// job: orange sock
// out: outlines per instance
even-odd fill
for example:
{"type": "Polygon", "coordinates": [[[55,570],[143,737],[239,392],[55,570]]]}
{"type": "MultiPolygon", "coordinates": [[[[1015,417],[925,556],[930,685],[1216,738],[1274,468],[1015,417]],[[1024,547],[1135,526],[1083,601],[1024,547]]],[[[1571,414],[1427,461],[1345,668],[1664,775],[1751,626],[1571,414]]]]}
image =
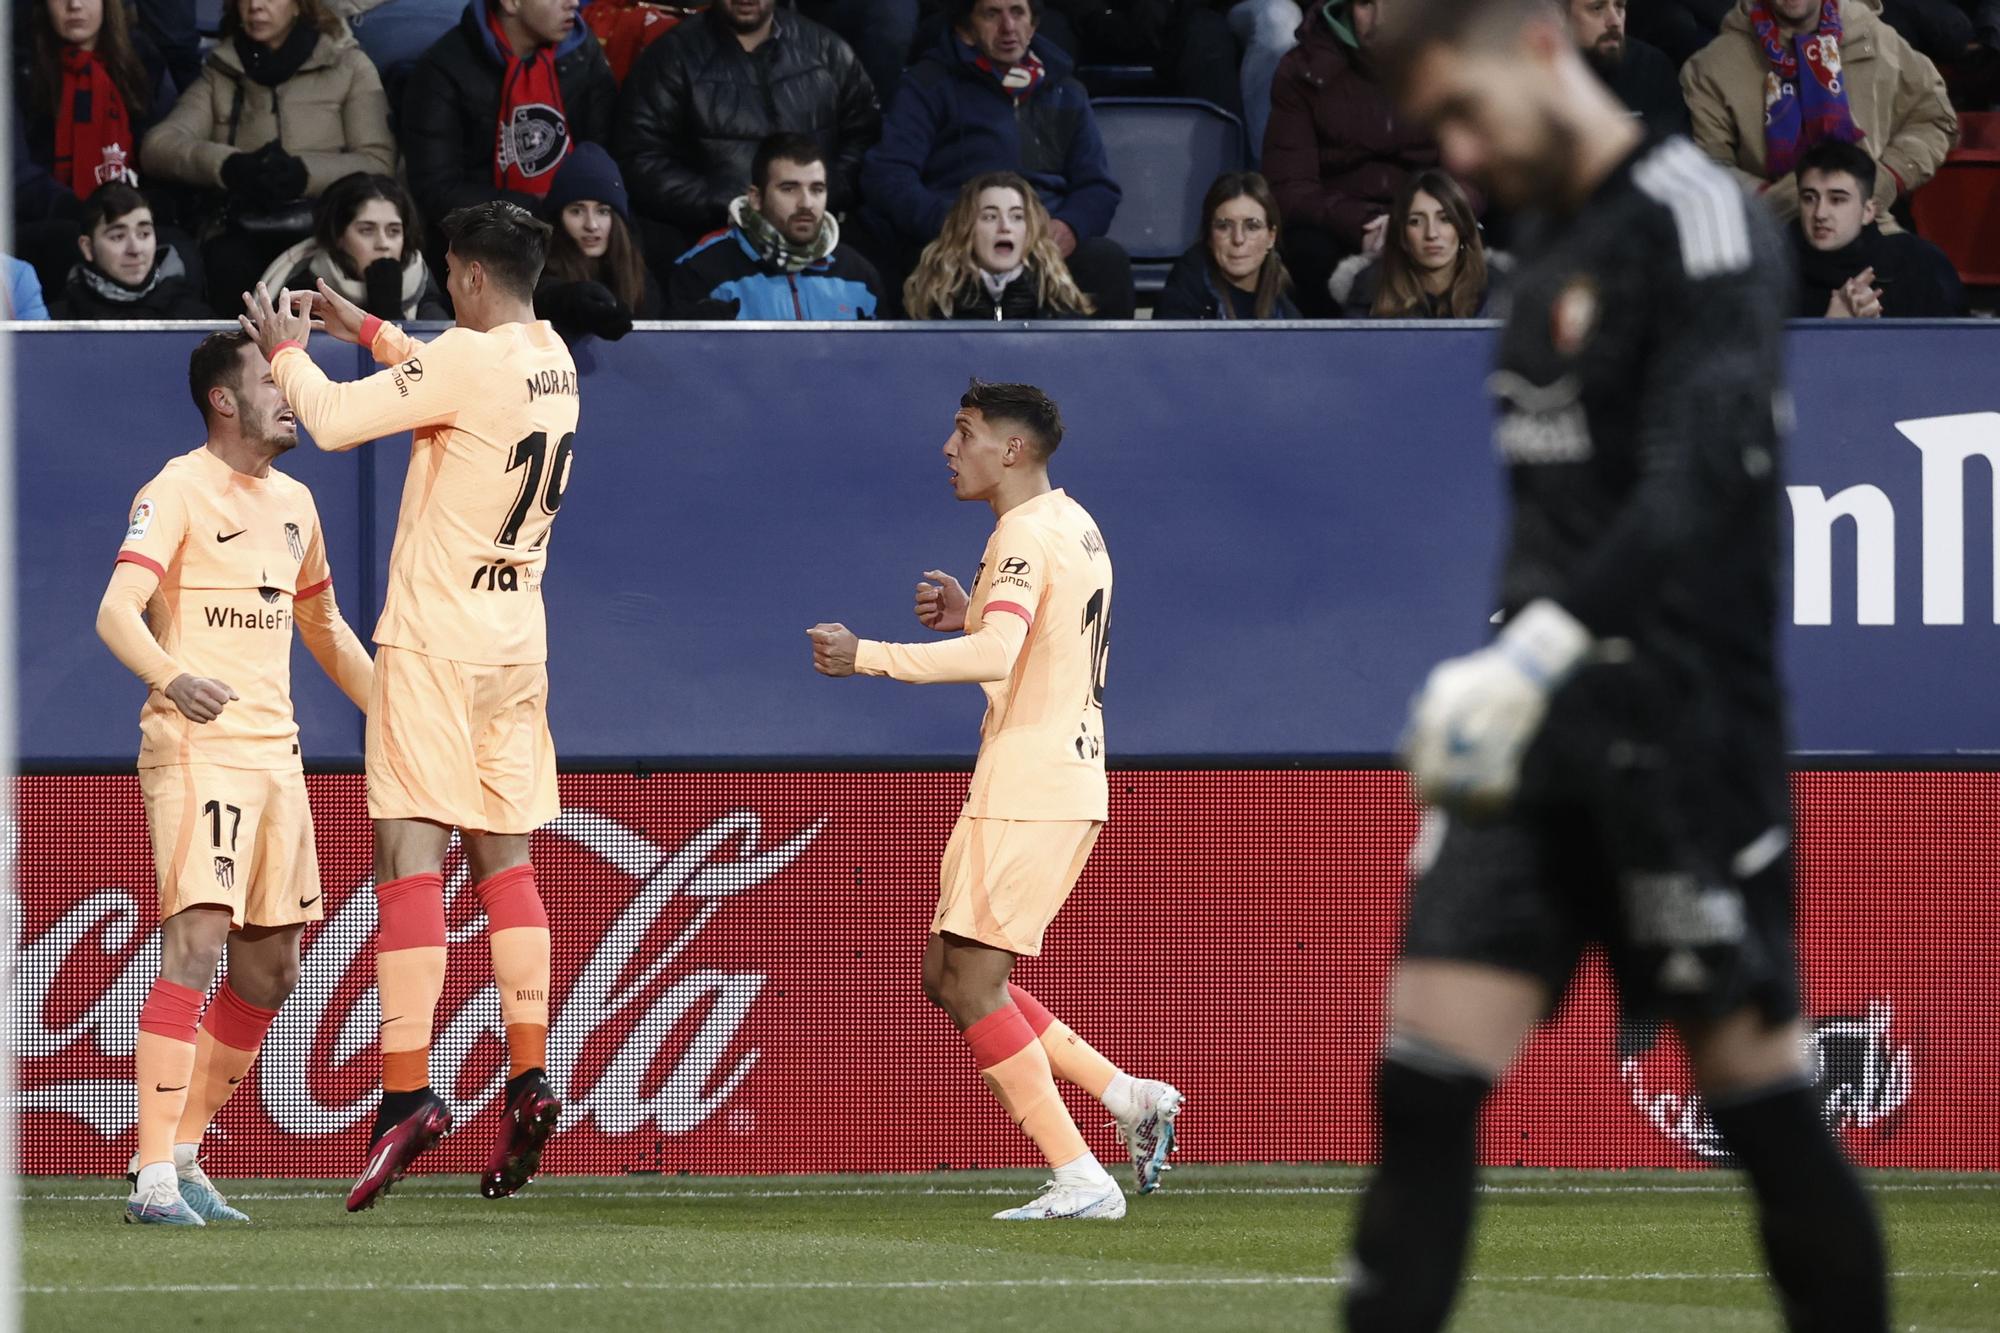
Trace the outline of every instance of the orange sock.
{"type": "Polygon", "coordinates": [[[1020,1009],[1010,1004],[973,1024],[964,1034],[985,1081],[1006,1110],[1036,1144],[1052,1167],[1062,1167],[1087,1155],[1088,1150],[1056,1088],[1048,1056],[1020,1009]]]}
{"type": "Polygon", "coordinates": [[[175,1127],[182,1116],[196,1060],[197,1025],[203,998],[200,991],[159,978],[154,983],[140,1011],[135,1056],[135,1074],[138,1098],[138,1158],[140,1167],[171,1161],[175,1127]]]}
{"type": "Polygon", "coordinates": [[[259,1008],[243,1000],[225,981],[205,1013],[198,1038],[190,1088],[174,1139],[175,1143],[198,1144],[211,1122],[250,1070],[277,1010],[259,1008]]]}
{"type": "Polygon", "coordinates": [[[1008,989],[1011,997],[1045,1050],[1055,1076],[1081,1087],[1092,1096],[1101,1100],[1119,1072],[1118,1068],[1053,1015],[1034,996],[1010,982],[1008,989]]]}
{"type": "Polygon", "coordinates": [[[549,1010],[551,943],[547,915],[538,893],[533,865],[522,865],[501,871],[475,887],[488,917],[492,966],[508,1040],[511,1078],[544,1066],[549,1010]]]}
{"type": "Polygon", "coordinates": [[[383,1087],[386,1092],[418,1091],[429,1086],[428,1061],[435,1008],[442,994],[446,969],[446,934],[441,875],[435,872],[404,877],[378,886],[377,976],[382,1016],[383,1087]]]}

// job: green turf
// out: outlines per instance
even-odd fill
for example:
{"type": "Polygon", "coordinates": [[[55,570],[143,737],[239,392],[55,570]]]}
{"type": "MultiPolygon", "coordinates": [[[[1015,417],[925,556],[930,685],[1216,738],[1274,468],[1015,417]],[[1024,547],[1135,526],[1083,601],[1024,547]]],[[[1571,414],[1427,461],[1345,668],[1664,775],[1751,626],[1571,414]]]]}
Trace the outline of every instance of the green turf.
{"type": "MultiPolygon", "coordinates": [[[[1335,1258],[1348,1236],[1360,1175],[1345,1168],[1182,1167],[1157,1196],[1135,1199],[1124,1222],[1001,1225],[987,1215],[1028,1195],[1041,1177],[1019,1171],[864,1177],[543,1179],[514,1201],[482,1201],[468,1176],[411,1180],[371,1214],[346,1215],[335,1182],[220,1182],[256,1223],[198,1231],[121,1225],[122,1182],[36,1179],[25,1183],[23,1272],[27,1329],[320,1328],[530,1330],[566,1333],[602,1328],[713,1330],[1032,1330],[1297,1329],[1328,1333],[1337,1297],[1335,1258]]],[[[1465,1330],[1697,1330],[1708,1333],[1777,1327],[1741,1199],[1728,1175],[1488,1172],[1478,1249],[1454,1328],[1465,1330]]],[[[1869,1178],[1890,1230],[1897,1329],[2000,1329],[2000,1178],[1887,1173],[1869,1178]]]]}

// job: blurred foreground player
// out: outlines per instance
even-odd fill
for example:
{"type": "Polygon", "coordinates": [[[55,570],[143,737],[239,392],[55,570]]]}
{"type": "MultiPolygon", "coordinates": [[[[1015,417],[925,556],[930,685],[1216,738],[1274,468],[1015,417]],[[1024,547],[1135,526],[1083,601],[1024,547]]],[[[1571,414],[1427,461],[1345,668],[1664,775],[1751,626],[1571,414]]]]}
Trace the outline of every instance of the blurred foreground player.
{"type": "Polygon", "coordinates": [[[965,806],[943,855],[939,901],[923,963],[924,990],[962,1032],[989,1088],[1047,1158],[1055,1174],[1045,1193],[1026,1205],[994,1214],[1001,1221],[1123,1217],[1124,1193],[1085,1145],[1053,1081],[1060,1076],[1097,1097],[1114,1118],[1142,1193],[1156,1189],[1172,1146],[1182,1095],[1169,1084],[1126,1076],[1008,978],[1016,956],[1038,956],[1044,932],[1075,886],[1107,815],[1102,708],[1112,587],[1111,561],[1092,516],[1049,481],[1046,464],[1064,435],[1058,407],[1033,386],[972,382],[943,450],[957,499],[989,503],[997,520],[969,594],[950,575],[933,570],[917,586],[916,615],[930,629],[964,635],[941,643],[913,645],[860,640],[839,623],[810,629],[815,669],[828,676],[875,675],[916,683],[979,682],[988,699],[980,750],[965,806]]]}
{"type": "Polygon", "coordinates": [[[267,1028],[297,982],[303,926],[322,917],[320,872],[289,687],[293,623],[322,668],[357,706],[366,709],[373,675],[369,655],[338,611],[316,506],[307,487],[270,466],[297,443],[295,419],[255,342],[239,331],[205,337],[189,360],[190,389],[207,425],[206,444],[169,462],[138,494],[97,619],[98,633],[121,662],[151,688],[141,715],[140,782],[156,864],[162,918],[160,974],[141,1008],[135,1056],[139,1137],[127,1221],[186,1225],[249,1220],[218,1194],[197,1160],[202,1135],[255,1060],[267,1028]],[[226,948],[227,977],[203,1015],[202,1000],[226,948]]]}
{"type": "Polygon", "coordinates": [[[318,447],[338,451],[409,429],[414,437],[383,607],[365,756],[379,908],[377,977],[382,1009],[384,1093],[365,1167],[346,1201],[350,1211],[369,1206],[451,1127],[451,1113],[429,1086],[429,1044],[446,972],[442,866],[454,826],[462,832],[469,867],[489,924],[491,956],[511,1060],[500,1129],[480,1190],[489,1199],[513,1194],[534,1175],[561,1108],[544,1072],[550,978],[550,934],[530,858],[530,833],[559,813],[555,755],[547,721],[546,631],[541,591],[548,539],[567,486],[578,414],[577,373],[564,342],[531,308],[551,229],[514,204],[493,201],[448,215],[448,289],[459,323],[426,345],[366,314],[322,282],[312,311],[330,334],[368,348],[388,368],[355,383],[332,384],[304,352],[309,324],[293,293],[249,295],[244,323],[271,352],[274,373],[318,447]]]}
{"type": "Polygon", "coordinates": [[[1419,696],[1404,746],[1420,795],[1436,809],[1422,838],[1378,1089],[1382,1159],[1361,1207],[1345,1312],[1353,1330],[1432,1330],[1444,1323],[1458,1284],[1470,1225],[1479,1108],[1530,1029],[1549,1014],[1588,942],[1604,946],[1630,1019],[1664,1018],[1678,1030],[1713,1120],[1747,1173],[1784,1316],[1794,1330],[1882,1330],[1887,1317],[1882,1244],[1870,1204],[1820,1116],[1804,1057],[1793,927],[1785,724],[1774,658],[1783,318],[1792,300],[1786,248],[1763,210],[1683,138],[1645,138],[1589,71],[1549,0],[1400,0],[1385,54],[1406,112],[1435,129],[1449,170],[1481,178],[1506,205],[1543,215],[1518,264],[1493,384],[1513,506],[1499,598],[1504,624],[1490,647],[1439,665],[1419,696]]]}

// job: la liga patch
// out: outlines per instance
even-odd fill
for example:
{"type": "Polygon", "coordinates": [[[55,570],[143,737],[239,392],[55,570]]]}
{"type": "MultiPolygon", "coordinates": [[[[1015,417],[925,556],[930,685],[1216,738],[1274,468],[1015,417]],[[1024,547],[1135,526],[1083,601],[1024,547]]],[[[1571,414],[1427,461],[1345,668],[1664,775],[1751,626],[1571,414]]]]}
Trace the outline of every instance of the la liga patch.
{"type": "Polygon", "coordinates": [[[154,508],[149,499],[141,499],[135,506],[131,514],[125,540],[129,541],[144,538],[149,530],[154,514],[154,508]]]}

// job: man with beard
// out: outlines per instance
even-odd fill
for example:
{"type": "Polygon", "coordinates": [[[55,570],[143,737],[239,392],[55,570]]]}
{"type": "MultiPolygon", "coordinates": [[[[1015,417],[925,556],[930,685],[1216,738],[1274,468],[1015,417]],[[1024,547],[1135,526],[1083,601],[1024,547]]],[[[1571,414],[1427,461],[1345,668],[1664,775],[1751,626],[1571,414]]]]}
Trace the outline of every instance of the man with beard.
{"type": "Polygon", "coordinates": [[[372,660],[338,611],[316,506],[308,489],[270,466],[297,443],[296,419],[253,339],[236,330],[204,338],[190,360],[190,390],[208,425],[207,443],[172,461],[139,491],[97,619],[97,631],[119,660],[150,687],[141,717],[140,781],[155,858],[162,923],[160,972],[139,1012],[136,1063],[139,1142],[127,1221],[179,1225],[248,1220],[218,1194],[197,1159],[203,1133],[252,1065],[267,1029],[299,976],[301,931],[322,916],[319,870],[290,694],[292,625],[330,678],[365,712],[372,681],[372,660]],[[227,977],[203,1016],[203,999],[227,946],[227,977]]]}
{"type": "Polygon", "coordinates": [[[839,249],[840,227],[828,208],[827,168],[821,148],[812,136],[786,133],[769,137],[760,144],[752,164],[749,191],[730,203],[731,226],[704,239],[676,263],[670,283],[670,319],[826,320],[839,321],[875,318],[881,283],[872,263],[851,249],[839,249]]]}
{"type": "Polygon", "coordinates": [[[1563,0],[1572,32],[1587,62],[1646,128],[1657,133],[1687,133],[1689,124],[1686,104],[1681,94],[1676,67],[1661,50],[1628,35],[1626,0],[1563,0]]]}
{"type": "Polygon", "coordinates": [[[626,77],[613,149],[632,190],[648,262],[661,274],[697,239],[732,222],[731,205],[744,191],[759,144],[778,132],[802,134],[814,139],[827,167],[828,208],[839,213],[855,205],[863,154],[879,135],[882,118],[875,89],[851,48],[837,36],[789,8],[779,14],[774,0],[722,0],[651,45],[626,77]]]}
{"type": "Polygon", "coordinates": [[[1592,74],[1549,0],[1401,0],[1385,43],[1385,65],[1407,115],[1435,131],[1448,168],[1482,178],[1502,204],[1539,217],[1518,248],[1510,316],[1498,342],[1496,448],[1509,465],[1510,537],[1498,582],[1499,631],[1488,647],[1437,666],[1417,698],[1403,752],[1429,816],[1412,858],[1416,871],[1376,1088],[1381,1156],[1361,1205],[1345,1310],[1353,1330],[1431,1330],[1443,1325],[1459,1282],[1471,1226],[1480,1108],[1532,1028],[1552,1013],[1589,944],[1603,947],[1628,1019],[1667,1021],[1677,1030],[1714,1125],[1746,1172],[1783,1315],[1794,1330],[1885,1330],[1884,1250],[1872,1207],[1822,1119],[1805,1063],[1793,921],[1785,709],[1775,661],[1784,313],[1792,295],[1783,242],[1770,216],[1685,138],[1645,136],[1592,74]]]}
{"type": "Polygon", "coordinates": [[[1800,280],[1798,304],[1792,313],[1805,318],[1956,318],[1966,315],[1965,291],[1948,256],[1929,241],[1910,233],[1885,234],[1877,224],[1877,206],[1872,196],[1877,167],[1864,149],[1832,140],[1807,151],[1798,169],[1799,228],[1795,236],[1800,280]]]}

